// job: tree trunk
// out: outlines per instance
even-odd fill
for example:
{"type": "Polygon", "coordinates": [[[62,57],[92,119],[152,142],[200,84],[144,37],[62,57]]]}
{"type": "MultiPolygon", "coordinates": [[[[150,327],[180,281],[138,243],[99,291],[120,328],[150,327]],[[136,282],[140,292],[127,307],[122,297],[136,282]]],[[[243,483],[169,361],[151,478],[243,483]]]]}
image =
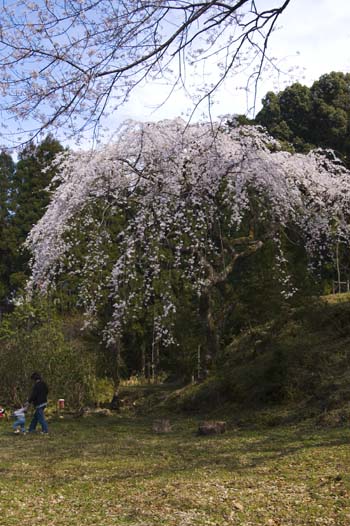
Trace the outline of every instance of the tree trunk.
{"type": "Polygon", "coordinates": [[[112,344],[109,347],[111,359],[111,375],[114,385],[115,390],[119,390],[120,378],[121,355],[121,342],[119,336],[116,341],[112,344]]]}
{"type": "Polygon", "coordinates": [[[213,264],[203,257],[202,262],[207,271],[207,276],[205,285],[202,290],[200,300],[199,311],[203,329],[205,334],[205,347],[202,353],[202,378],[206,377],[212,364],[213,360],[216,356],[219,349],[219,345],[218,324],[213,316],[212,297],[211,292],[219,285],[225,282],[230,274],[233,270],[236,263],[239,259],[248,257],[258,251],[264,244],[259,240],[255,240],[252,228],[248,236],[235,239],[229,243],[222,239],[222,247],[229,255],[229,263],[225,265],[223,269],[218,270],[214,268],[213,264]]]}
{"type": "Polygon", "coordinates": [[[200,299],[200,309],[199,307],[201,321],[205,336],[205,344],[201,356],[200,379],[204,379],[208,374],[210,368],[219,348],[217,329],[212,310],[210,291],[207,289],[202,292],[200,299]]]}
{"type": "Polygon", "coordinates": [[[337,242],[336,245],[336,266],[337,270],[338,288],[338,293],[341,293],[341,277],[340,273],[339,254],[339,242],[337,242]]]}
{"type": "Polygon", "coordinates": [[[144,379],[146,376],[146,357],[145,342],[142,342],[141,345],[141,375],[144,379]]]}

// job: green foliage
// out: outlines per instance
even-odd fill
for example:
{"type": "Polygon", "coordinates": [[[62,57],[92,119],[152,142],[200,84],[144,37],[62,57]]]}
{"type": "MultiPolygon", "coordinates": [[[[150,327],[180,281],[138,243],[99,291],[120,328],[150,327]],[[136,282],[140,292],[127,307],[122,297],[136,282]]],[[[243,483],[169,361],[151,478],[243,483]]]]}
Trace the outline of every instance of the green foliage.
{"type": "MultiPolygon", "coordinates": [[[[95,366],[96,357],[84,347],[84,343],[81,337],[72,337],[67,329],[67,322],[57,317],[54,310],[47,305],[41,303],[37,304],[24,303],[16,308],[14,312],[5,316],[0,326],[0,375],[2,380],[0,386],[0,399],[9,403],[21,403],[27,398],[31,388],[30,374],[34,371],[39,371],[48,383],[50,391],[49,395],[51,403],[55,404],[58,398],[65,398],[69,407],[80,407],[85,403],[93,401],[95,397],[96,385],[95,379],[96,375],[95,366]]],[[[71,319],[68,326],[72,327],[73,322],[71,319]]]]}
{"type": "Polygon", "coordinates": [[[1,152],[0,155],[0,302],[4,303],[4,301],[8,296],[10,288],[9,268],[10,264],[9,230],[10,213],[9,206],[9,194],[12,183],[15,166],[11,157],[6,152],[1,152]]]}
{"type": "Polygon", "coordinates": [[[97,378],[95,381],[95,392],[94,399],[97,405],[103,404],[107,404],[111,402],[115,390],[114,388],[114,384],[112,380],[108,378],[97,378]]]}
{"type": "Polygon", "coordinates": [[[287,407],[293,404],[304,404],[297,418],[307,415],[312,411],[319,414],[326,410],[341,411],[350,400],[350,320],[350,301],[336,302],[323,301],[315,302],[309,301],[305,306],[284,310],[270,322],[247,329],[232,340],[230,345],[223,349],[216,362],[214,373],[205,383],[187,389],[180,399],[182,407],[193,410],[218,407],[225,403],[234,403],[239,408],[250,408],[251,411],[257,408],[283,404],[287,407]]]}
{"type": "Polygon", "coordinates": [[[256,122],[265,126],[272,135],[283,142],[290,142],[298,152],[306,152],[315,147],[332,148],[343,159],[347,166],[350,166],[350,142],[349,138],[350,108],[350,73],[332,72],[322,76],[309,88],[297,83],[276,94],[272,92],[267,93],[262,102],[263,107],[256,117],[256,122]]]}
{"type": "Polygon", "coordinates": [[[23,247],[23,243],[32,226],[40,219],[49,201],[50,194],[47,189],[55,173],[54,169],[48,168],[55,155],[64,149],[59,142],[49,135],[39,145],[29,144],[20,152],[18,162],[14,163],[10,155],[4,152],[0,152],[0,288],[0,309],[5,311],[9,309],[8,303],[10,296],[23,287],[29,275],[28,268],[29,255],[23,247]]]}
{"type": "Polygon", "coordinates": [[[23,287],[29,275],[28,266],[29,255],[22,245],[33,225],[41,218],[49,201],[49,195],[48,187],[55,173],[54,169],[48,168],[57,153],[61,152],[63,148],[59,142],[49,135],[38,145],[30,144],[21,151],[13,175],[9,192],[9,212],[8,233],[10,257],[9,262],[9,270],[10,291],[16,291],[23,287]]]}

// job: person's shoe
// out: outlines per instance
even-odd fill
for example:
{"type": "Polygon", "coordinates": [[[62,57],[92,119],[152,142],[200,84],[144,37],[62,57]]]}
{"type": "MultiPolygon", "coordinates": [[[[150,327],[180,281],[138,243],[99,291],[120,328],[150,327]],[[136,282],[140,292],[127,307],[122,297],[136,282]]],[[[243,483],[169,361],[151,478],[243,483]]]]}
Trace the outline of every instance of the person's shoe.
{"type": "Polygon", "coordinates": [[[19,434],[20,432],[19,428],[18,430],[17,428],[15,431],[14,429],[14,434],[19,434]]]}

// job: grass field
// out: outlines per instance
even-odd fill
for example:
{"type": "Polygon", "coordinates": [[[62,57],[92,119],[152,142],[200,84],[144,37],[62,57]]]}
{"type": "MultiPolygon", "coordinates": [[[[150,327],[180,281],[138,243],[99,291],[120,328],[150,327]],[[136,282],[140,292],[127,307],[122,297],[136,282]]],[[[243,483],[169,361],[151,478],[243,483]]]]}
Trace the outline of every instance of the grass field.
{"type": "Polygon", "coordinates": [[[348,526],[350,522],[350,427],[320,429],[307,425],[254,429],[229,429],[224,435],[201,437],[195,435],[199,419],[176,416],[169,434],[153,434],[151,418],[119,416],[81,419],[65,419],[50,423],[50,435],[18,436],[11,434],[10,423],[2,422],[0,428],[0,522],[2,526],[43,524],[58,526],[89,525],[182,526],[229,525],[252,526],[325,525],[348,526]]]}

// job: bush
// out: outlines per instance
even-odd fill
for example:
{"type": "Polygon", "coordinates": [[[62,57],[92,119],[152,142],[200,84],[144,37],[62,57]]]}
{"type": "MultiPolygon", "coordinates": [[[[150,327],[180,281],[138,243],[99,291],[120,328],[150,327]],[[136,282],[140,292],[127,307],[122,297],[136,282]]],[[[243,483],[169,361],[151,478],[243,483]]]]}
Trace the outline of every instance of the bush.
{"type": "Polygon", "coordinates": [[[93,401],[96,394],[96,382],[95,365],[96,359],[93,353],[84,348],[83,338],[67,338],[64,328],[66,323],[61,319],[45,305],[34,306],[27,304],[22,304],[3,320],[0,327],[0,338],[1,342],[0,355],[0,400],[8,404],[20,404],[27,398],[32,386],[30,378],[33,371],[38,371],[49,385],[49,399],[55,404],[58,398],[64,398],[68,407],[76,408],[93,401]]]}
{"type": "Polygon", "coordinates": [[[97,405],[109,404],[113,397],[115,389],[114,387],[114,383],[112,379],[106,378],[100,378],[95,380],[95,389],[94,399],[97,405]]]}

